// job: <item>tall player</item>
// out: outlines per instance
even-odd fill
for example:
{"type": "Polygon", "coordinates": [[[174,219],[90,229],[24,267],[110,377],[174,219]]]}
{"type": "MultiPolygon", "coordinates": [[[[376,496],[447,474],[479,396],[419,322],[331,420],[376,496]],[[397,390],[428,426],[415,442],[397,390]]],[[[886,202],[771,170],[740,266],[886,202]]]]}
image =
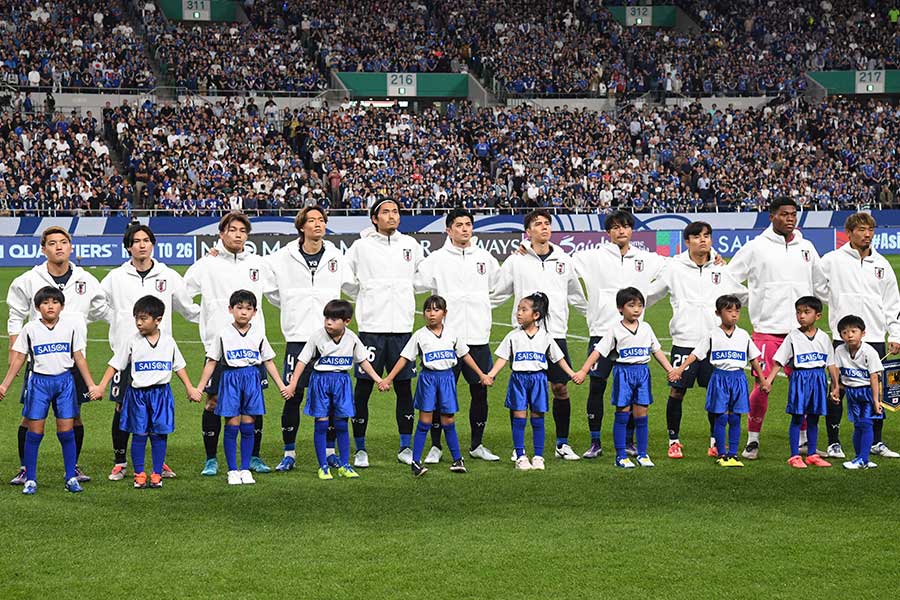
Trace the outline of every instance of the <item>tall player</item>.
{"type": "MultiPolygon", "coordinates": [[[[9,361],[12,361],[12,346],[26,322],[41,318],[32,301],[36,292],[46,286],[56,287],[63,292],[66,302],[66,314],[70,316],[77,315],[89,323],[103,319],[108,309],[106,297],[96,278],[70,261],[73,248],[71,234],[61,227],[53,226],[42,231],[40,242],[41,250],[46,258],[45,262],[18,276],[11,283],[7,293],[7,303],[9,310],[7,329],[9,336],[9,361]]],[[[83,422],[80,413],[74,420],[76,448],[76,463],[81,452],[84,435],[83,422]]],[[[18,444],[20,465],[24,464],[24,451],[27,429],[23,418],[18,431],[18,444]]],[[[86,384],[75,369],[76,390],[79,395],[79,404],[88,400],[86,384]]],[[[17,485],[25,485],[25,469],[21,466],[18,474],[10,483],[17,485]]],[[[90,477],[86,476],[76,464],[76,475],[79,482],[90,481],[90,477]]],[[[22,396],[23,400],[30,366],[30,362],[23,380],[22,396]]]]}
{"type": "MultiPolygon", "coordinates": [[[[231,212],[222,217],[219,224],[219,240],[216,245],[217,252],[203,257],[188,269],[184,279],[190,297],[201,294],[200,335],[206,352],[209,353],[218,333],[231,325],[232,319],[228,309],[231,294],[241,288],[253,292],[259,305],[264,294],[274,289],[274,281],[267,262],[260,256],[247,252],[244,247],[251,230],[251,222],[242,212],[231,212]]],[[[217,450],[222,427],[221,418],[214,413],[217,397],[219,371],[212,376],[206,390],[207,400],[202,416],[202,431],[206,453],[206,462],[201,475],[213,476],[218,473],[217,450]]],[[[252,454],[251,469],[259,474],[272,471],[261,459],[259,454],[262,436],[263,419],[259,414],[255,421],[255,442],[252,454]]],[[[258,310],[252,320],[252,325],[265,331],[264,310],[258,310]]]]}
{"type": "MultiPolygon", "coordinates": [[[[900,353],[900,295],[895,274],[889,262],[871,246],[876,224],[871,214],[859,212],[849,216],[844,223],[848,243],[822,257],[814,271],[816,290],[829,304],[829,323],[836,347],[842,343],[837,324],[844,316],[851,314],[861,317],[866,325],[865,342],[874,348],[880,357],[900,353]],[[885,336],[888,341],[886,353],[885,336]]],[[[845,458],[839,438],[842,409],[842,403],[828,402],[827,418],[829,445],[825,454],[830,457],[845,458]]],[[[899,458],[900,454],[887,447],[882,440],[883,419],[874,419],[871,453],[888,458],[899,458]]]]}
{"type": "MultiPolygon", "coordinates": [[[[414,282],[416,270],[423,258],[423,250],[415,239],[399,232],[400,208],[394,200],[383,197],[375,201],[370,208],[370,217],[373,227],[364,230],[348,251],[346,258],[350,276],[347,292],[357,295],[356,317],[359,329],[359,337],[369,350],[369,362],[379,375],[392,368],[413,332],[415,313],[415,297],[414,282]]],[[[410,465],[413,459],[411,444],[414,414],[411,380],[415,375],[415,364],[411,361],[393,380],[396,399],[396,417],[400,441],[398,461],[410,465]]],[[[355,413],[353,420],[353,433],[357,450],[353,466],[364,468],[370,466],[365,441],[368,418],[368,402],[374,386],[373,380],[357,366],[356,370],[355,413]]]]}
{"type": "MultiPolygon", "coordinates": [[[[478,247],[473,236],[474,218],[470,211],[456,207],[448,213],[445,221],[447,236],[444,246],[424,259],[418,268],[418,285],[445,298],[448,306],[446,321],[448,327],[459,334],[469,347],[469,354],[484,373],[489,372],[493,364],[489,343],[492,323],[491,290],[500,270],[499,263],[490,252],[478,247]]],[[[474,372],[465,363],[454,368],[457,380],[461,371],[469,387],[471,398],[469,417],[471,432],[470,456],[489,461],[500,459],[482,444],[488,414],[487,390],[474,372]]],[[[434,446],[424,462],[437,462],[440,458],[440,420],[435,418],[432,433],[437,432],[434,446]]]]}
{"type": "MultiPolygon", "coordinates": [[[[573,259],[560,248],[550,242],[552,227],[550,213],[544,209],[537,209],[524,216],[524,229],[529,241],[523,241],[521,251],[510,256],[501,267],[492,297],[495,304],[499,304],[511,295],[514,297],[512,320],[513,326],[517,326],[515,316],[516,307],[522,299],[536,292],[543,292],[549,299],[549,313],[542,322],[564,354],[566,363],[570,362],[566,338],[568,326],[570,304],[583,314],[587,314],[588,304],[575,270],[573,259]]],[[[556,457],[567,460],[577,460],[581,457],[572,450],[568,442],[571,408],[567,387],[568,375],[555,363],[549,366],[547,375],[550,382],[553,399],[552,409],[556,430],[556,457]]]]}
{"type": "MultiPolygon", "coordinates": [[[[113,351],[135,332],[135,320],[133,313],[135,302],[144,296],[151,295],[160,299],[165,307],[159,329],[172,336],[172,316],[173,308],[190,322],[199,322],[200,307],[192,302],[181,275],[161,262],[152,259],[156,238],[149,225],[130,225],[123,236],[123,246],[132,257],[126,262],[108,273],[101,283],[110,307],[106,317],[110,324],[108,337],[110,346],[113,351]]],[[[114,456],[114,466],[108,477],[112,481],[122,480],[126,476],[128,433],[119,429],[120,416],[125,390],[129,387],[130,367],[117,372],[112,381],[110,397],[116,404],[111,427],[114,456]]],[[[164,464],[162,476],[168,478],[174,477],[175,473],[164,464]]]]}
{"type": "MultiPolygon", "coordinates": [[[[768,377],[774,355],[790,330],[796,327],[794,303],[800,297],[813,295],[813,270],[820,257],[811,242],[805,239],[797,228],[797,203],[789,198],[780,196],[769,204],[770,227],[739,249],[729,265],[729,271],[737,282],[747,281],[749,292],[749,316],[753,329],[752,340],[762,353],[763,374],[768,377]]],[[[754,460],[758,457],[760,432],[768,406],[768,394],[756,384],[750,395],[750,409],[748,421],[748,442],[742,454],[745,459],[754,460]]]]}
{"type": "MultiPolygon", "coordinates": [[[[325,240],[327,217],[326,210],[318,205],[302,209],[294,220],[298,238],[267,258],[274,278],[275,289],[267,295],[267,299],[280,309],[281,327],[286,343],[282,376],[286,385],[290,383],[298,357],[311,336],[322,328],[322,313],[327,302],[341,297],[341,287],[347,277],[346,260],[342,252],[329,241],[325,240]]],[[[296,459],[296,440],[300,423],[300,408],[313,366],[307,364],[298,381],[295,395],[285,401],[281,418],[284,455],[276,470],[283,472],[293,470],[296,459]]],[[[333,453],[333,447],[329,447],[329,454],[333,453]]]]}

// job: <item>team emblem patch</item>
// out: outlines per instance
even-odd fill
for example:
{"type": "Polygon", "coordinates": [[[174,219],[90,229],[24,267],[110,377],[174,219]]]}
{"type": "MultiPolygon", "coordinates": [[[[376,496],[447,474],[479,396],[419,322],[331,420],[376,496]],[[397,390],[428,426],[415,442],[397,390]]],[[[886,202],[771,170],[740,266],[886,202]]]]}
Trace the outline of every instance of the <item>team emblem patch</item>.
{"type": "Polygon", "coordinates": [[[328,266],[328,270],[333,273],[337,272],[338,265],[338,261],[335,259],[330,259],[327,266],[328,266]]]}
{"type": "Polygon", "coordinates": [[[713,284],[716,285],[720,284],[721,280],[721,273],[719,273],[713,272],[711,278],[713,284]]]}
{"type": "Polygon", "coordinates": [[[404,260],[408,262],[410,262],[412,257],[412,251],[409,249],[403,249],[402,254],[404,260]]]}
{"type": "Polygon", "coordinates": [[[157,280],[155,284],[155,288],[157,292],[162,293],[166,291],[167,287],[167,280],[163,279],[159,279],[161,280],[157,280]]]}
{"type": "Polygon", "coordinates": [[[635,271],[640,272],[644,271],[644,262],[642,259],[638,259],[634,261],[634,265],[635,271]]]}
{"type": "Polygon", "coordinates": [[[805,262],[810,262],[811,258],[810,253],[808,250],[804,250],[800,252],[805,262]]]}
{"type": "Polygon", "coordinates": [[[486,264],[483,262],[477,262],[476,265],[476,272],[480,275],[484,275],[486,272],[486,264]]]}
{"type": "Polygon", "coordinates": [[[556,272],[561,275],[565,273],[566,271],[566,267],[565,263],[557,263],[556,268],[556,272]]]}
{"type": "Polygon", "coordinates": [[[83,281],[77,281],[75,284],[75,289],[76,293],[80,295],[84,295],[86,292],[86,283],[83,281]]]}
{"type": "Polygon", "coordinates": [[[259,271],[260,270],[251,268],[249,271],[249,277],[252,282],[256,282],[259,281],[259,271]]]}
{"type": "Polygon", "coordinates": [[[875,267],[874,269],[875,275],[877,279],[882,280],[884,276],[884,268],[879,267],[875,267]]]}

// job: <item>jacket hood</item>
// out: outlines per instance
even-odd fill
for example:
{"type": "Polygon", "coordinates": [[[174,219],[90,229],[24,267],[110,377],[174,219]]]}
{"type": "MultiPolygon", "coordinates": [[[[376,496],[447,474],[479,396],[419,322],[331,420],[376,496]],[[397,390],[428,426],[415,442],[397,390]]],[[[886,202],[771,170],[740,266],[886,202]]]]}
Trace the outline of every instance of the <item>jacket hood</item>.
{"type": "Polygon", "coordinates": [[[218,252],[218,256],[224,258],[236,260],[242,260],[250,255],[245,249],[240,252],[236,254],[226,249],[220,238],[216,243],[215,248],[218,252]]]}
{"type": "Polygon", "coordinates": [[[460,248],[454,245],[448,235],[445,239],[445,242],[442,248],[454,254],[458,255],[462,255],[466,251],[472,251],[477,248],[477,237],[473,235],[470,240],[470,244],[465,248],[460,248]]]}
{"type": "MultiPolygon", "coordinates": [[[[770,224],[761,235],[765,239],[776,244],[784,245],[785,241],[784,237],[776,233],[772,225],[770,224]]],[[[792,239],[786,244],[791,245],[795,245],[801,243],[804,238],[799,228],[795,228],[792,239]]]]}
{"type": "Polygon", "coordinates": [[[389,236],[386,235],[379,232],[373,227],[367,227],[360,232],[360,238],[371,238],[380,241],[398,241],[402,234],[399,229],[389,236]]]}

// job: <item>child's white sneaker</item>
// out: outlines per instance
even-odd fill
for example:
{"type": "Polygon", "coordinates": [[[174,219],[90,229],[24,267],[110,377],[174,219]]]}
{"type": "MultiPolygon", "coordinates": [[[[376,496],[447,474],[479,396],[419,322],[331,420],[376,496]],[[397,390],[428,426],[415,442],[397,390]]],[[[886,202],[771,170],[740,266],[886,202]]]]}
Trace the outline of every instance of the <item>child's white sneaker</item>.
{"type": "Polygon", "coordinates": [[[531,466],[532,470],[545,470],[545,462],[543,456],[534,456],[531,461],[531,466]]]}
{"type": "Polygon", "coordinates": [[[232,470],[233,471],[228,471],[227,476],[229,485],[241,485],[242,483],[240,471],[232,470]]]}
{"type": "Polygon", "coordinates": [[[529,460],[528,456],[524,454],[516,459],[515,468],[517,470],[526,471],[532,469],[532,465],[529,460]]]}
{"type": "Polygon", "coordinates": [[[240,484],[256,484],[255,479],[254,479],[250,470],[241,470],[239,472],[240,484]]]}

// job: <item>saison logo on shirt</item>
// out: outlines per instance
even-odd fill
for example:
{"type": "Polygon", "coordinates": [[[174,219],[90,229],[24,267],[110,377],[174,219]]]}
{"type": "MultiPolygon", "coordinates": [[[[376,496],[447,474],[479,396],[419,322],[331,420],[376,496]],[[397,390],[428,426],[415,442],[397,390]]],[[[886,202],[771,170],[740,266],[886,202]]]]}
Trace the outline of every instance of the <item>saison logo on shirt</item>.
{"type": "Polygon", "coordinates": [[[642,357],[649,356],[650,352],[650,347],[632,347],[630,348],[622,348],[618,350],[619,358],[625,358],[642,357]]]}
{"type": "Polygon", "coordinates": [[[825,353],[814,352],[810,353],[800,354],[795,357],[795,364],[803,364],[811,362],[821,361],[825,361],[827,357],[825,353]]]}
{"type": "Polygon", "coordinates": [[[231,360],[252,359],[254,360],[259,359],[260,354],[259,351],[250,349],[239,349],[235,350],[227,350],[226,355],[227,360],[231,360]]]}
{"type": "Polygon", "coordinates": [[[133,363],[135,372],[158,371],[172,371],[172,361],[156,361],[141,361],[133,363]]]}
{"type": "Polygon", "coordinates": [[[70,353],[71,346],[69,342],[59,342],[55,343],[52,343],[36,345],[33,348],[34,355],[41,355],[55,353],[70,353]]]}
{"type": "Polygon", "coordinates": [[[352,357],[346,356],[323,356],[318,359],[318,364],[324,366],[352,366],[352,357]]]}
{"type": "Polygon", "coordinates": [[[746,360],[746,352],[737,350],[715,350],[711,352],[711,361],[731,360],[742,361],[746,360]]]}
{"type": "Polygon", "coordinates": [[[425,362],[429,362],[446,359],[456,359],[457,357],[455,350],[438,350],[425,353],[423,357],[425,362]]]}
{"type": "Polygon", "coordinates": [[[543,353],[532,351],[521,351],[515,353],[514,358],[515,362],[527,361],[546,362],[546,355],[543,353]]]}

